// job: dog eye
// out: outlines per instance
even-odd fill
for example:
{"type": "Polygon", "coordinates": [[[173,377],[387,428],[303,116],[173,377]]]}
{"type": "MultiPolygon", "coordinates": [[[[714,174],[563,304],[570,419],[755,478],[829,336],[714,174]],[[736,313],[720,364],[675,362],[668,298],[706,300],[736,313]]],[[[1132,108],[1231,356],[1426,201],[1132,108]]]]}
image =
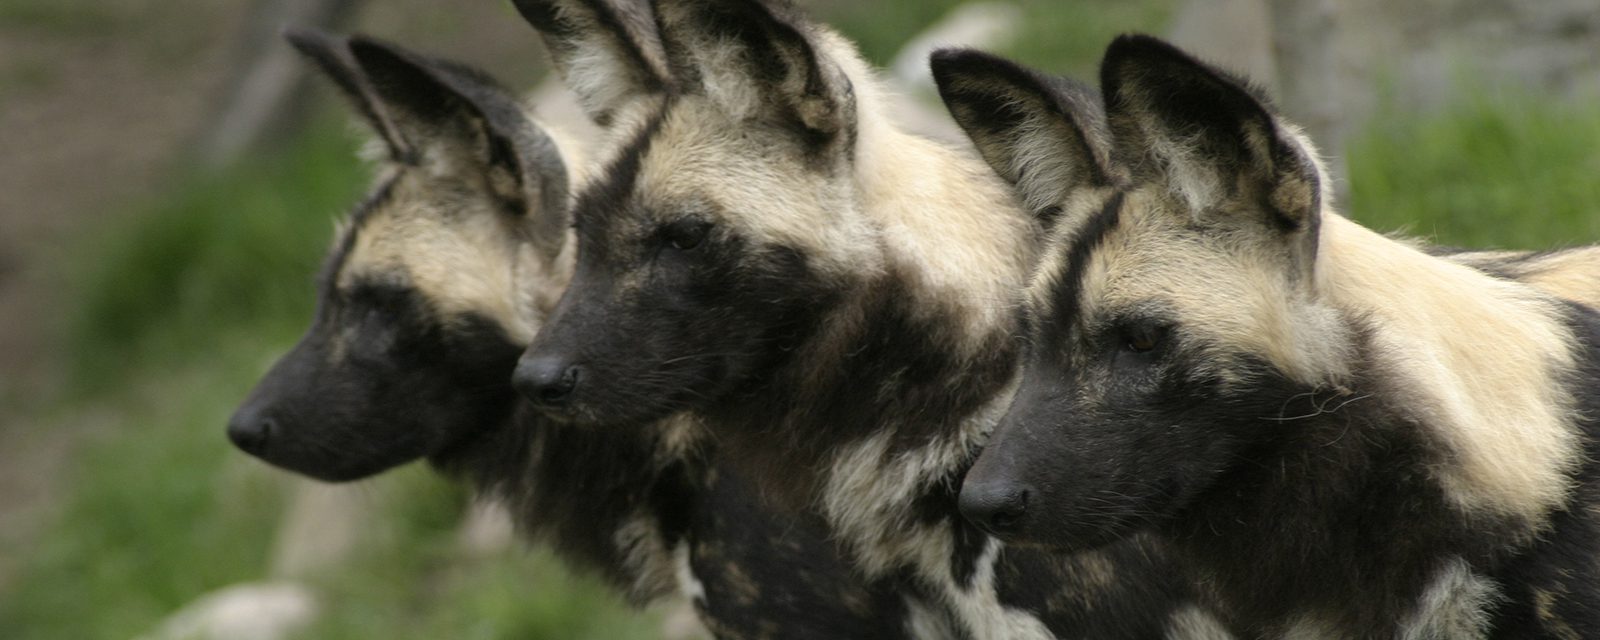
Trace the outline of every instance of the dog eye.
{"type": "Polygon", "coordinates": [[[664,230],[664,238],[667,245],[678,251],[690,251],[700,246],[708,235],[711,225],[710,223],[698,221],[681,221],[666,226],[664,230]]]}
{"type": "Polygon", "coordinates": [[[1148,353],[1161,346],[1166,337],[1168,327],[1145,324],[1140,324],[1127,327],[1122,331],[1123,348],[1134,353],[1148,353]]]}

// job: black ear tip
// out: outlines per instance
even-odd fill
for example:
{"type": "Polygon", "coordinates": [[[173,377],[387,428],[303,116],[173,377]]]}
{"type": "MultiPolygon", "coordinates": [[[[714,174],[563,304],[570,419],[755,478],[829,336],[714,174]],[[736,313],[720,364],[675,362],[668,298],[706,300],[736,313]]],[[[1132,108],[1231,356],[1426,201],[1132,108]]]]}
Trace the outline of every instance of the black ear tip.
{"type": "Polygon", "coordinates": [[[360,57],[370,56],[376,54],[390,54],[387,46],[380,42],[365,36],[357,35],[350,38],[349,43],[352,53],[360,57]]]}
{"type": "Polygon", "coordinates": [[[929,58],[930,66],[934,73],[938,74],[942,72],[955,73],[962,71],[993,57],[988,54],[974,49],[956,47],[938,48],[931,53],[929,58]]]}
{"type": "Polygon", "coordinates": [[[1116,68],[1127,61],[1136,60],[1143,62],[1152,62],[1156,61],[1194,63],[1194,59],[1182,50],[1174,45],[1158,38],[1144,34],[1123,34],[1114,39],[1107,49],[1104,57],[1103,68],[1107,69],[1116,68]]]}
{"type": "Polygon", "coordinates": [[[934,51],[930,56],[930,69],[937,85],[943,90],[952,89],[951,85],[964,79],[984,78],[997,75],[1008,77],[1014,75],[1015,64],[1004,58],[982,51],[966,48],[945,48],[934,51]]]}
{"type": "Polygon", "coordinates": [[[1108,102],[1112,101],[1122,92],[1125,78],[1132,74],[1141,73],[1137,69],[1173,68],[1169,65],[1193,67],[1203,66],[1177,47],[1158,38],[1143,34],[1124,34],[1115,38],[1108,47],[1101,63],[1100,74],[1101,88],[1108,102]]]}
{"type": "Polygon", "coordinates": [[[380,40],[365,36],[358,35],[349,38],[348,45],[352,55],[358,63],[370,73],[377,69],[394,67],[396,64],[407,67],[414,66],[405,50],[380,40]]]}
{"type": "Polygon", "coordinates": [[[513,0],[512,4],[524,20],[538,28],[548,28],[554,25],[556,11],[552,0],[513,0]]]}
{"type": "Polygon", "coordinates": [[[1114,52],[1123,53],[1156,52],[1172,52],[1178,50],[1174,46],[1159,38],[1144,33],[1127,33],[1116,36],[1108,47],[1107,56],[1114,52]]]}
{"type": "Polygon", "coordinates": [[[334,50],[344,44],[345,38],[316,28],[299,26],[287,26],[281,31],[281,35],[296,49],[305,55],[314,55],[334,50]]]}

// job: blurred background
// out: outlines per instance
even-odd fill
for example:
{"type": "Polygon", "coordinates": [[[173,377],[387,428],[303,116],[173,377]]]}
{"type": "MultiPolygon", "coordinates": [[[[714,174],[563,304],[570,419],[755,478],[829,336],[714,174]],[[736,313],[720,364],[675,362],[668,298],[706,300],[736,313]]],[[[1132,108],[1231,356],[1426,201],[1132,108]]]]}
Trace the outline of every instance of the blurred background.
{"type": "MultiPolygon", "coordinates": [[[[352,486],[329,488],[293,478],[231,449],[222,432],[227,417],[255,380],[307,325],[313,300],[312,276],[338,217],[363,191],[370,172],[354,153],[366,135],[276,35],[285,22],[361,31],[488,69],[513,88],[533,89],[547,74],[542,49],[508,3],[330,0],[0,0],[0,637],[21,639],[234,638],[623,638],[696,637],[681,610],[632,612],[584,576],[571,575],[546,553],[513,542],[502,521],[473,506],[465,493],[416,465],[352,486]]],[[[1099,0],[1010,2],[801,0],[813,13],[857,40],[909,98],[907,122],[940,136],[954,132],[930,91],[923,59],[933,43],[977,43],[1042,68],[1092,77],[1096,58],[1112,35],[1133,30],[1164,34],[1259,81],[1332,157],[1344,211],[1370,226],[1464,247],[1539,249],[1600,242],[1600,7],[1591,0],[1099,0]]]]}

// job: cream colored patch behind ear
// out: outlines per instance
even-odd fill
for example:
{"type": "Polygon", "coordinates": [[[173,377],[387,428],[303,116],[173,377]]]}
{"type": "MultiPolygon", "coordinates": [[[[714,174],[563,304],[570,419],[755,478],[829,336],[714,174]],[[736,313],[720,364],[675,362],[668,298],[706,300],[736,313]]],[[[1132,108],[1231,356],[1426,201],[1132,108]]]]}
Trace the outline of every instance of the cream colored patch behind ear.
{"type": "Polygon", "coordinates": [[[1600,308],[1600,248],[1591,247],[1564,251],[1535,259],[1526,267],[1530,271],[1518,278],[1530,284],[1560,297],[1592,307],[1600,308]]]}
{"type": "Polygon", "coordinates": [[[403,181],[396,183],[386,210],[368,219],[358,235],[339,278],[344,286],[363,273],[403,272],[432,310],[443,319],[470,313],[485,317],[503,327],[511,338],[525,343],[533,338],[518,312],[512,274],[516,258],[512,243],[496,212],[488,210],[484,201],[455,202],[449,215],[436,210],[446,204],[432,200],[444,194],[422,192],[427,186],[403,181]]]}
{"type": "Polygon", "coordinates": [[[1372,316],[1374,355],[1384,369],[1397,377],[1389,382],[1402,388],[1421,421],[1454,455],[1437,472],[1448,493],[1461,507],[1537,521],[1564,501],[1571,484],[1567,475],[1580,454],[1574,423],[1574,404],[1563,378],[1575,363],[1574,339],[1552,299],[1527,285],[1490,277],[1463,265],[1425,255],[1334,215],[1325,216],[1321,292],[1347,312],[1372,316]]]}

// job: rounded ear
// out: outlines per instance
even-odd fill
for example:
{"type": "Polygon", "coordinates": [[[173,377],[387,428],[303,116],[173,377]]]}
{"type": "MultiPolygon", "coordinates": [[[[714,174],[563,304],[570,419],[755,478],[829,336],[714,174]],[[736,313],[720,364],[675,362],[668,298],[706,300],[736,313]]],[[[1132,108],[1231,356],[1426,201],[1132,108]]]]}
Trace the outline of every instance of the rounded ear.
{"type": "Polygon", "coordinates": [[[531,215],[534,245],[551,260],[558,254],[566,239],[568,178],[560,150],[549,134],[526,114],[516,97],[483,72],[456,63],[429,58],[388,43],[357,36],[348,43],[351,55],[379,105],[406,139],[411,142],[410,163],[424,165],[441,174],[477,172],[504,210],[514,215],[531,215]]]}
{"type": "Polygon", "coordinates": [[[946,49],[933,52],[929,63],[940,94],[952,116],[997,174],[1017,187],[1026,206],[1049,227],[1061,210],[1063,202],[1075,191],[1085,188],[1112,186],[1119,181],[1111,163],[1109,133],[1098,92],[1083,83],[1034,71],[998,56],[967,49],[946,49]]]}
{"type": "Polygon", "coordinates": [[[642,96],[663,93],[668,85],[668,77],[652,10],[647,0],[514,0],[514,5],[525,20],[539,32],[559,75],[576,94],[589,117],[600,126],[608,126],[621,106],[642,96]]]}
{"type": "Polygon", "coordinates": [[[282,33],[290,44],[314,63],[336,86],[385,143],[392,159],[399,161],[412,156],[412,150],[373,92],[351,54],[347,37],[309,28],[290,27],[282,33]]]}
{"type": "Polygon", "coordinates": [[[1171,45],[1149,36],[1122,36],[1111,43],[1100,70],[1117,159],[1140,171],[1136,178],[1162,182],[1197,215],[1242,209],[1256,211],[1265,219],[1253,221],[1284,232],[1303,233],[1312,250],[1320,217],[1324,178],[1309,144],[1275,115],[1268,100],[1242,80],[1199,61],[1171,45]]]}
{"type": "Polygon", "coordinates": [[[780,0],[656,0],[654,6],[667,62],[676,90],[707,96],[734,117],[759,117],[792,126],[801,140],[813,148],[852,138],[855,122],[853,89],[843,70],[818,47],[822,40],[811,35],[815,27],[790,5],[780,0]]]}

